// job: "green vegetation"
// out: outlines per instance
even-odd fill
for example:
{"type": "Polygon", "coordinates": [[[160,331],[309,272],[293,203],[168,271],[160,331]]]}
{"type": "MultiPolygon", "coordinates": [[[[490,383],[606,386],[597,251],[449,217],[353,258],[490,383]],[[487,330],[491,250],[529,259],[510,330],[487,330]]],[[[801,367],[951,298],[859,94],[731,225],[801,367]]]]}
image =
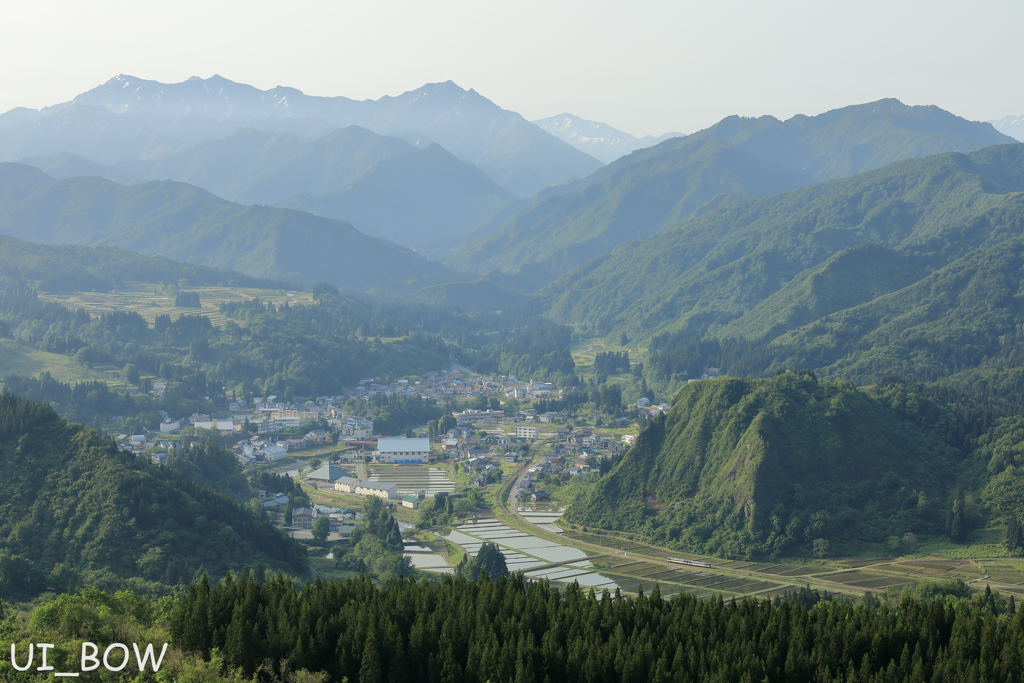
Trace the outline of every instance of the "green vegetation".
{"type": "Polygon", "coordinates": [[[1016,463],[1022,419],[1005,408],[987,406],[961,396],[889,380],[866,392],[846,383],[819,382],[811,372],[783,373],[771,379],[718,379],[690,384],[676,395],[669,415],[657,419],[640,434],[636,444],[581,496],[578,492],[564,519],[571,523],[633,533],[655,544],[721,556],[820,556],[878,552],[889,539],[896,539],[891,550],[910,549],[916,534],[948,538],[953,543],[967,543],[975,531],[1024,515],[1023,479],[1016,463]]]}
{"type": "MultiPolygon", "coordinates": [[[[0,485],[0,599],[28,599],[46,590],[72,592],[83,586],[107,589],[128,587],[145,594],[162,594],[203,568],[216,575],[259,565],[301,571],[304,555],[299,546],[248,509],[167,467],[157,467],[124,452],[91,429],[63,421],[52,408],[6,393],[0,395],[0,464],[5,474],[0,485]]],[[[190,453],[181,469],[189,475],[200,453],[190,453]]]]}
{"type": "Polygon", "coordinates": [[[477,581],[484,572],[491,578],[495,580],[501,579],[510,573],[504,557],[497,544],[486,542],[481,545],[475,557],[469,560],[468,555],[463,555],[456,568],[456,574],[471,581],[477,581]]]}
{"type": "Polygon", "coordinates": [[[0,229],[12,236],[44,243],[111,244],[135,251],[195,262],[211,267],[241,271],[255,277],[280,279],[308,284],[319,281],[358,288],[393,279],[397,273],[410,278],[441,272],[442,267],[406,248],[361,233],[347,223],[292,210],[257,205],[245,206],[228,202],[191,185],[163,180],[124,187],[99,177],[76,177],[56,181],[34,167],[7,163],[0,168],[0,229]]]}
{"type": "Polygon", "coordinates": [[[741,602],[701,601],[687,594],[664,600],[657,588],[636,598],[585,592],[572,584],[563,593],[516,575],[506,581],[445,579],[433,584],[397,578],[378,588],[366,577],[343,583],[318,583],[302,591],[281,579],[225,581],[215,586],[195,583],[170,616],[172,640],[179,649],[217,656],[249,676],[267,659],[329,674],[332,678],[371,682],[391,680],[596,680],[764,680],[822,681],[847,680],[889,681],[981,679],[1015,681],[1020,667],[1017,631],[1024,616],[1010,613],[1010,606],[990,592],[973,602],[954,597],[902,598],[895,610],[875,599],[861,605],[826,599],[815,591],[803,591],[773,601],[753,599],[741,602]]]}
{"type": "MultiPolygon", "coordinates": [[[[898,161],[947,152],[968,152],[991,145],[1016,142],[986,124],[969,122],[935,107],[908,107],[894,99],[835,110],[815,117],[797,116],[784,122],[769,116],[753,119],[729,117],[714,126],[684,138],[675,138],[625,156],[580,181],[539,194],[523,209],[447,260],[453,267],[484,272],[497,268],[516,275],[516,285],[532,292],[582,263],[629,241],[648,237],[677,223],[720,194],[765,196],[821,181],[858,174],[898,161]]],[[[658,280],[664,271],[653,262],[632,264],[645,279],[658,280]]],[[[637,298],[631,297],[619,302],[628,305],[637,298]]]]}
{"type": "Polygon", "coordinates": [[[183,280],[191,286],[223,286],[274,289],[289,289],[288,285],[282,282],[257,278],[237,273],[151,255],[144,255],[116,247],[104,246],[89,247],[71,244],[47,245],[25,242],[6,235],[0,235],[0,271],[8,278],[26,280],[33,288],[47,292],[109,292],[130,282],[150,282],[175,287],[183,280]]]}
{"type": "Polygon", "coordinates": [[[969,155],[951,154],[898,163],[876,171],[762,199],[720,198],[671,229],[649,239],[627,245],[548,288],[550,317],[570,322],[581,333],[619,336],[624,330],[634,339],[660,332],[650,343],[650,377],[672,387],[715,366],[734,376],[770,374],[779,368],[811,367],[820,375],[869,384],[892,372],[920,381],[938,381],[982,395],[1020,396],[1022,375],[1016,341],[1023,319],[1014,296],[1021,284],[1020,263],[1024,255],[1019,226],[1024,214],[1024,145],[987,148],[969,155]]]}
{"type": "Polygon", "coordinates": [[[399,553],[403,547],[401,534],[396,520],[384,507],[383,501],[374,496],[369,496],[364,501],[362,510],[364,526],[358,527],[353,531],[350,540],[353,546],[345,551],[337,550],[336,564],[338,568],[368,573],[381,579],[392,575],[408,576],[413,572],[411,561],[399,553]]]}

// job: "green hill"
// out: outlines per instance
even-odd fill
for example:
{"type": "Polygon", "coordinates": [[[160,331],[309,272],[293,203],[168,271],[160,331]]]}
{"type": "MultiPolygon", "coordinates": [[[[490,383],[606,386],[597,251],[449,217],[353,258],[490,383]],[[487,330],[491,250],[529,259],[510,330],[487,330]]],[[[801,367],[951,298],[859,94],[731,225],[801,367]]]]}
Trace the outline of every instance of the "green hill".
{"type": "Polygon", "coordinates": [[[282,279],[310,284],[320,281],[357,289],[400,277],[412,278],[438,272],[443,268],[405,248],[386,241],[364,235],[346,223],[291,210],[261,206],[241,206],[216,197],[190,185],[171,181],[151,182],[126,187],[101,178],[85,176],[54,181],[34,167],[17,164],[0,164],[0,232],[17,238],[47,244],[113,245],[139,252],[245,273],[255,277],[282,279]]]}
{"type": "Polygon", "coordinates": [[[65,244],[57,245],[43,245],[26,242],[0,234],[0,270],[6,277],[15,279],[22,278],[41,291],[49,293],[78,291],[107,292],[127,282],[148,282],[174,284],[185,278],[192,286],[225,286],[273,289],[288,289],[287,283],[250,277],[239,273],[222,271],[214,268],[176,261],[158,256],[143,255],[116,247],[92,247],[65,244]]]}
{"type": "Polygon", "coordinates": [[[910,532],[924,539],[945,537],[947,516],[960,485],[966,493],[967,543],[993,537],[980,531],[995,523],[997,540],[1005,520],[1024,511],[1015,494],[1023,481],[1005,452],[1007,436],[1020,429],[1020,419],[970,401],[945,403],[890,381],[871,391],[860,390],[848,383],[819,382],[811,373],[784,373],[770,379],[716,379],[690,383],[675,396],[670,413],[652,422],[618,464],[571,505],[565,518],[572,523],[631,532],[666,546],[722,556],[805,555],[880,552],[889,538],[910,532]]]}
{"type": "Polygon", "coordinates": [[[499,187],[479,169],[458,159],[435,143],[427,148],[389,157],[380,161],[351,183],[337,186],[325,194],[308,191],[283,199],[278,205],[349,222],[368,234],[385,238],[408,246],[427,247],[455,238],[515,200],[514,196],[499,187]]]}
{"type": "Polygon", "coordinates": [[[873,103],[843,108],[813,117],[798,116],[783,122],[771,117],[752,119],[730,117],[708,129],[683,138],[670,139],[654,147],[629,154],[576,183],[542,192],[532,203],[493,231],[455,254],[447,262],[454,267],[482,272],[495,268],[522,274],[523,286],[541,287],[573,267],[628,241],[643,238],[670,227],[719,194],[766,195],[878,168],[895,161],[946,152],[967,152],[991,145],[1015,142],[986,124],[967,121],[935,107],[910,107],[891,99],[873,103]]]}
{"type": "Polygon", "coordinates": [[[46,590],[73,592],[84,585],[109,590],[126,586],[149,594],[162,592],[183,580],[187,582],[201,567],[216,575],[262,564],[268,568],[302,570],[304,559],[300,547],[269,524],[230,499],[194,483],[166,467],[157,467],[119,450],[93,430],[61,419],[49,406],[6,394],[0,394],[0,463],[5,474],[0,485],[0,598],[26,599],[46,590]]]}
{"type": "Polygon", "coordinates": [[[734,374],[760,374],[778,367],[811,367],[828,375],[867,384],[892,371],[928,382],[976,366],[1000,353],[1000,335],[1015,335],[1024,318],[1014,295],[1020,286],[1021,226],[1024,216],[1024,146],[1006,144],[965,155],[951,154],[901,162],[883,169],[766,198],[719,198],[674,228],[646,240],[627,244],[577,270],[545,290],[551,317],[602,335],[626,333],[633,339],[664,331],[675,339],[743,340],[760,360],[700,360],[734,374]]]}

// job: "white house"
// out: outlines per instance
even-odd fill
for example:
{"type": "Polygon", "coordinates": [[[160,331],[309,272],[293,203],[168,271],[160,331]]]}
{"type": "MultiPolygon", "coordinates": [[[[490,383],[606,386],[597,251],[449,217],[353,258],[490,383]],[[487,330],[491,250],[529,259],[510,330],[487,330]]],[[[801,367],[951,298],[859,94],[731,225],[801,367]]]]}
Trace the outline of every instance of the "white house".
{"type": "Polygon", "coordinates": [[[378,447],[373,456],[380,462],[387,463],[429,463],[430,443],[428,438],[379,438],[378,447]]]}
{"type": "Polygon", "coordinates": [[[397,485],[393,483],[383,482],[360,481],[355,487],[354,491],[357,495],[366,496],[376,496],[386,500],[397,498],[397,485]]]}

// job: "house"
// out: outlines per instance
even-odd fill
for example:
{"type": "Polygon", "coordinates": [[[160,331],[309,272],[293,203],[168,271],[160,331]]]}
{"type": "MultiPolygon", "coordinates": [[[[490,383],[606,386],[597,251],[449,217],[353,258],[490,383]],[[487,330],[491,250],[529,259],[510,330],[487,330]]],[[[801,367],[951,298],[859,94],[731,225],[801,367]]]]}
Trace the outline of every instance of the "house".
{"type": "Polygon", "coordinates": [[[163,421],[160,425],[160,429],[161,433],[168,434],[173,433],[179,430],[181,426],[181,420],[176,420],[168,419],[163,421]]]}
{"type": "Polygon", "coordinates": [[[267,445],[261,452],[264,458],[268,461],[273,462],[283,459],[287,456],[287,452],[285,448],[277,445],[267,445]]]}
{"type": "Polygon", "coordinates": [[[416,509],[418,508],[421,499],[417,496],[407,495],[402,498],[401,501],[402,506],[407,508],[416,509]]]}
{"type": "Polygon", "coordinates": [[[379,462],[399,464],[406,463],[429,463],[430,443],[428,438],[379,438],[374,456],[379,462]]]}
{"type": "Polygon", "coordinates": [[[359,484],[359,480],[352,477],[345,476],[341,476],[334,481],[334,490],[346,493],[354,493],[356,485],[359,484]]]}
{"type": "Polygon", "coordinates": [[[296,508],[292,513],[292,526],[300,528],[312,528],[317,515],[317,510],[305,507],[296,508]]]}
{"type": "Polygon", "coordinates": [[[537,426],[530,426],[516,425],[516,438],[530,439],[534,439],[538,438],[539,430],[537,426]]]}
{"type": "Polygon", "coordinates": [[[397,498],[397,485],[393,483],[382,482],[360,481],[355,485],[354,492],[356,495],[367,496],[376,496],[386,500],[397,498]]]}
{"type": "Polygon", "coordinates": [[[531,496],[531,501],[535,502],[546,501],[551,499],[548,493],[541,489],[537,489],[531,496]]]}
{"type": "Polygon", "coordinates": [[[505,463],[515,463],[516,459],[516,457],[514,453],[509,453],[504,456],[504,459],[503,459],[505,463]]]}

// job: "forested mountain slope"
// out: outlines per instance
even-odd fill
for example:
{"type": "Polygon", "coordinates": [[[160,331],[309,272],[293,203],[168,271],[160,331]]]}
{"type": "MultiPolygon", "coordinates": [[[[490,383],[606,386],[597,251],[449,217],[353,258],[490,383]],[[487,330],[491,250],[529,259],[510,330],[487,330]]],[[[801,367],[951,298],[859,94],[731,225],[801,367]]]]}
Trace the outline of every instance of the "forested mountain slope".
{"type": "Polygon", "coordinates": [[[50,407],[5,393],[0,395],[0,463],[5,474],[0,483],[0,569],[4,599],[26,599],[46,590],[73,592],[84,586],[110,589],[129,586],[147,593],[161,592],[183,580],[187,582],[200,567],[215,574],[261,564],[268,568],[302,570],[304,552],[269,523],[224,496],[196,484],[170,470],[119,451],[114,444],[91,429],[64,421],[50,407]]]}
{"type": "Polygon", "coordinates": [[[0,233],[42,244],[110,245],[266,278],[276,278],[309,284],[320,281],[356,289],[395,279],[412,278],[442,271],[440,266],[396,244],[364,235],[349,224],[292,210],[260,206],[246,207],[223,200],[190,185],[168,181],[145,183],[126,187],[101,178],[83,177],[54,180],[34,167],[17,164],[0,164],[0,233]]]}
{"type": "Polygon", "coordinates": [[[811,372],[785,372],[770,379],[723,378],[690,383],[675,395],[671,411],[646,428],[620,462],[571,505],[565,518],[572,523],[636,533],[659,544],[722,556],[840,554],[879,551],[887,539],[907,532],[969,543],[974,531],[995,522],[998,527],[1024,512],[1019,493],[1024,485],[1012,444],[1023,423],[1013,411],[922,386],[916,387],[888,380],[868,392],[849,384],[818,381],[811,372]],[[948,513],[961,495],[963,515],[953,527],[948,513]]]}
{"type": "Polygon", "coordinates": [[[319,194],[344,187],[357,179],[375,164],[385,159],[415,151],[415,146],[398,138],[379,135],[358,126],[349,126],[312,139],[288,133],[239,128],[223,138],[196,142],[157,159],[121,161],[111,167],[111,172],[130,175],[143,180],[172,180],[193,184],[230,201],[242,204],[274,204],[295,193],[319,194]]]}
{"type": "Polygon", "coordinates": [[[278,205],[352,223],[365,233],[411,247],[426,248],[457,238],[488,217],[516,200],[514,196],[501,189],[479,169],[454,157],[437,144],[381,160],[356,179],[322,194],[307,191],[281,199],[278,205]]]}
{"type": "Polygon", "coordinates": [[[124,161],[105,167],[75,155],[63,154],[25,160],[58,179],[94,174],[120,183],[150,180],[171,180],[194,185],[230,201],[242,204],[278,205],[348,222],[365,234],[389,239],[405,246],[430,245],[459,236],[516,199],[475,166],[460,160],[435,144],[419,148],[401,139],[380,135],[355,125],[312,140],[293,134],[241,129],[219,139],[197,142],[157,159],[124,161]]]}
{"type": "Polygon", "coordinates": [[[269,289],[289,289],[288,283],[256,278],[238,273],[172,260],[159,256],[144,255],[115,247],[91,247],[67,244],[55,245],[39,245],[0,235],[0,272],[4,277],[25,280],[32,286],[46,293],[79,291],[108,292],[128,282],[149,282],[175,285],[184,278],[190,286],[224,286],[269,289]]]}
{"type": "Polygon", "coordinates": [[[783,122],[769,116],[751,120],[732,116],[708,129],[683,138],[674,138],[622,158],[582,180],[562,188],[551,188],[532,199],[532,204],[449,259],[454,267],[484,271],[494,268],[522,273],[524,284],[542,285],[573,267],[628,241],[648,236],[673,225],[718,194],[766,195],[878,168],[895,161],[953,151],[964,152],[1015,141],[983,123],[969,122],[935,107],[910,107],[891,99],[832,111],[814,117],[798,116],[783,122]]]}
{"type": "Polygon", "coordinates": [[[952,154],[901,162],[879,170],[762,199],[720,198],[672,229],[642,241],[630,243],[568,275],[547,290],[551,316],[603,334],[624,330],[641,337],[660,330],[691,338],[743,339],[761,349],[759,363],[724,365],[731,374],[761,373],[770,366],[811,367],[865,384],[891,371],[930,381],[977,364],[999,351],[999,335],[1015,334],[1024,317],[1015,296],[1020,286],[1024,211],[1024,145],[990,147],[968,155],[952,154]],[[960,351],[938,352],[943,343],[960,351]]]}

